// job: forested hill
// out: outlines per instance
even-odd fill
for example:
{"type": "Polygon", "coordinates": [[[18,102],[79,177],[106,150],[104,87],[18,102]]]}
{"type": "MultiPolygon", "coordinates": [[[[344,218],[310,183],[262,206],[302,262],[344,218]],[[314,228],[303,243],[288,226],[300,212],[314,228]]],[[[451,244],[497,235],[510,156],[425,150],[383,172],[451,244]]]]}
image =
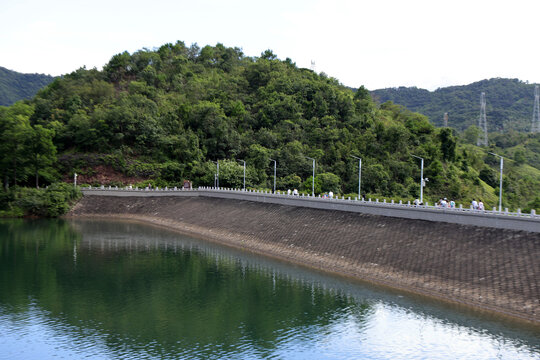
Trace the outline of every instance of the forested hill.
{"type": "MultiPolygon", "coordinates": [[[[450,129],[434,127],[424,116],[390,103],[378,106],[364,87],[354,93],[334,79],[307,69],[298,68],[291,59],[280,60],[269,50],[256,57],[245,56],[240,49],[221,45],[200,47],[177,42],[152,50],[143,49],[132,54],[126,52],[113,56],[101,71],[83,68],[55,80],[31,100],[0,108],[0,154],[0,178],[7,184],[43,184],[59,180],[70,181],[76,171],[80,184],[179,186],[185,178],[191,180],[195,186],[213,186],[219,160],[219,182],[220,186],[241,188],[243,184],[242,160],[246,162],[246,187],[271,189],[273,185],[273,160],[277,161],[277,190],[295,189],[311,194],[312,157],[316,160],[315,193],[355,194],[358,190],[358,162],[353,156],[362,156],[362,196],[413,200],[419,196],[420,163],[413,155],[425,158],[424,175],[430,179],[424,193],[430,203],[444,196],[467,204],[473,198],[482,198],[489,207],[497,204],[497,159],[487,154],[487,150],[459,142],[450,129]]],[[[522,162],[505,165],[508,192],[504,200],[508,206],[525,208],[538,194],[540,187],[540,171],[522,162]]]]}
{"type": "Polygon", "coordinates": [[[382,103],[390,100],[411,110],[428,116],[431,122],[437,126],[442,126],[444,113],[447,112],[449,116],[449,126],[458,130],[464,130],[471,125],[476,125],[480,114],[480,96],[482,91],[486,93],[486,108],[488,127],[488,132],[513,130],[528,132],[531,127],[534,98],[534,85],[515,79],[494,78],[488,80],[484,80],[467,85],[440,88],[432,92],[414,87],[405,87],[381,89],[370,92],[375,100],[382,103]]]}
{"type": "Polygon", "coordinates": [[[11,105],[20,100],[32,98],[39,90],[53,81],[54,77],[42,74],[24,74],[20,73],[0,67],[0,105],[7,106],[11,105]]]}

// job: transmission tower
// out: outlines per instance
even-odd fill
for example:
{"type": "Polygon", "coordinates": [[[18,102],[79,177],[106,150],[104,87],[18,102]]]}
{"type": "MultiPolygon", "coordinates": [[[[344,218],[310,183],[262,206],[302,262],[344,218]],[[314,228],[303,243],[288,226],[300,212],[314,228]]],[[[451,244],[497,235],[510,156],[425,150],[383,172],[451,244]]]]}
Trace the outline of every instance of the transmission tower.
{"type": "Polygon", "coordinates": [[[316,64],[314,60],[311,60],[311,64],[310,69],[315,72],[316,70],[316,64]]]}
{"type": "Polygon", "coordinates": [[[448,127],[448,114],[449,113],[445,112],[443,117],[443,121],[444,127],[448,127]]]}
{"type": "Polygon", "coordinates": [[[483,91],[481,94],[481,99],[480,103],[481,105],[480,116],[478,122],[478,127],[479,127],[481,131],[478,137],[477,142],[477,146],[487,146],[488,144],[487,122],[486,115],[486,105],[485,94],[483,91]]]}
{"type": "Polygon", "coordinates": [[[535,87],[535,96],[533,112],[531,131],[533,133],[540,133],[540,94],[539,87],[537,84],[535,87]]]}

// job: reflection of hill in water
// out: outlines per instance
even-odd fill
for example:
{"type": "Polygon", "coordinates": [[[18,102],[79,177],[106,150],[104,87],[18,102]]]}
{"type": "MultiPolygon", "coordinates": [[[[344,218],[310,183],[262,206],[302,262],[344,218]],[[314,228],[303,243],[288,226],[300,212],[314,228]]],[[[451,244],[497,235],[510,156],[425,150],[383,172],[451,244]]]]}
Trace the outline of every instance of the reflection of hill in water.
{"type": "Polygon", "coordinates": [[[434,303],[408,297],[400,297],[376,288],[366,287],[286,264],[189,238],[167,231],[130,222],[76,220],[68,222],[18,222],[19,226],[10,225],[9,236],[0,249],[0,274],[14,275],[0,283],[0,304],[17,308],[22,312],[39,307],[50,323],[61,324],[55,328],[59,335],[75,337],[82,344],[90,333],[92,344],[99,343],[117,356],[135,355],[205,357],[218,354],[228,357],[251,352],[254,357],[266,357],[285,343],[297,342],[308,344],[344,323],[352,327],[349,332],[367,333],[376,322],[378,311],[400,312],[404,316],[458,331],[489,332],[497,338],[502,333],[510,339],[538,348],[533,332],[530,338],[501,325],[461,313],[454,313],[434,303]]]}
{"type": "MultiPolygon", "coordinates": [[[[447,304],[442,305],[436,301],[419,296],[409,294],[405,296],[397,291],[393,291],[368,284],[363,284],[337,277],[327,275],[290,264],[222,246],[205,241],[193,239],[177,233],[165,231],[159,228],[140,224],[133,222],[108,222],[88,220],[75,220],[74,224],[84,230],[83,243],[88,240],[110,249],[124,247],[146,251],[161,249],[170,251],[187,250],[205,255],[215,259],[224,264],[234,264],[242,268],[269,274],[274,278],[280,278],[304,286],[329,292],[344,297],[357,304],[369,304],[371,307],[382,304],[397,306],[404,311],[418,313],[430,318],[437,322],[442,321],[451,326],[472,326],[485,331],[487,321],[502,321],[490,315],[480,315],[476,312],[457,305],[454,313],[447,304]],[[120,234],[130,234],[128,238],[120,234]],[[117,240],[125,240],[123,245],[117,240]]],[[[490,324],[495,328],[494,333],[502,331],[495,322],[490,324]]]]}
{"type": "Polygon", "coordinates": [[[288,337],[307,336],[313,331],[313,327],[323,329],[345,313],[356,318],[360,327],[370,307],[358,305],[344,295],[337,295],[303,282],[291,282],[285,275],[269,272],[270,264],[256,265],[254,258],[236,259],[233,254],[171,233],[130,223],[88,222],[74,222],[74,227],[82,233],[82,238],[61,242],[66,246],[58,247],[54,238],[45,239],[46,228],[40,236],[34,237],[36,245],[29,238],[22,244],[10,244],[16,247],[16,261],[3,262],[0,268],[15,267],[15,272],[24,276],[25,289],[19,289],[17,299],[10,296],[18,285],[8,282],[1,291],[2,303],[7,304],[30,298],[35,299],[35,304],[48,312],[51,319],[60,319],[68,325],[70,333],[78,332],[78,337],[83,337],[89,327],[98,331],[111,351],[121,351],[121,343],[134,349],[154,343],[147,351],[154,355],[181,354],[185,351],[198,351],[212,353],[219,344],[221,354],[234,353],[239,343],[264,353],[276,347],[286,328],[289,333],[288,337]],[[35,264],[39,264],[39,274],[35,274],[35,264]],[[153,349],[159,349],[159,353],[152,353],[153,349]]]}

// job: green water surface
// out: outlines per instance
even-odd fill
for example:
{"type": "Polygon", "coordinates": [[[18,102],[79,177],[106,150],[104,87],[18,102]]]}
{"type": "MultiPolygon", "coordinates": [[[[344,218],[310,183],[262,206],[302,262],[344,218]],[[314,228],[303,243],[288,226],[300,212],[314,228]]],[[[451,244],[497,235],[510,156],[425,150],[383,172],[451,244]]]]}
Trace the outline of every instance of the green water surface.
{"type": "Polygon", "coordinates": [[[289,265],[221,247],[156,228],[128,222],[83,220],[2,220],[0,224],[0,359],[88,358],[93,359],[140,358],[171,359],[418,359],[540,359],[540,342],[538,329],[454,309],[432,301],[407,296],[327,276],[289,265]]]}

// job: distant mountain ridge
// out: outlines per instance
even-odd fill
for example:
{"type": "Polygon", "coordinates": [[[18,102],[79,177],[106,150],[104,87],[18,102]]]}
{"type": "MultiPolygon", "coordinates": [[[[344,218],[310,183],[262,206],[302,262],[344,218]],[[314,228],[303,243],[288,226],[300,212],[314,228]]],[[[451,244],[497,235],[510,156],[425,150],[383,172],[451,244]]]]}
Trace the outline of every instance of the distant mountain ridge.
{"type": "Polygon", "coordinates": [[[41,74],[27,74],[19,73],[0,66],[0,105],[5,106],[9,106],[20,100],[32,98],[39,90],[53,81],[54,77],[49,75],[41,74]]]}
{"type": "Polygon", "coordinates": [[[404,106],[413,111],[421,113],[429,117],[430,121],[437,126],[442,126],[444,114],[446,111],[449,117],[448,126],[459,130],[463,130],[472,125],[476,125],[480,114],[480,98],[481,92],[486,92],[486,108],[488,127],[488,132],[513,130],[517,131],[528,132],[531,128],[534,99],[534,85],[517,79],[494,78],[487,80],[483,80],[467,85],[446,87],[431,91],[414,87],[404,87],[380,89],[371,91],[372,98],[381,103],[388,101],[404,106]]]}

